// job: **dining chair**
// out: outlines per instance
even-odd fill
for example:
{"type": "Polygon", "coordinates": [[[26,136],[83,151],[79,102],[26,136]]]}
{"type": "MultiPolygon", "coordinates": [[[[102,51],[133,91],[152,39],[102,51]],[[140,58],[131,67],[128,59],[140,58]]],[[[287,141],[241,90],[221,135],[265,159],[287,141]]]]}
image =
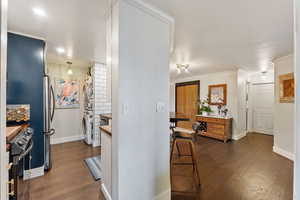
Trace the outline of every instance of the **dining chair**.
{"type": "Polygon", "coordinates": [[[192,165],[193,167],[193,172],[195,175],[196,178],[197,176],[196,182],[198,182],[198,186],[200,186],[201,185],[199,168],[198,166],[197,159],[197,154],[195,148],[195,142],[197,139],[197,134],[201,127],[200,123],[197,122],[192,125],[192,130],[185,129],[177,127],[173,129],[173,139],[171,149],[170,162],[171,170],[171,184],[172,182],[172,169],[173,165],[192,165]],[[175,145],[177,147],[178,157],[189,157],[191,158],[191,162],[173,162],[173,158],[175,145]],[[184,146],[188,148],[183,150],[180,149],[184,146]]]}

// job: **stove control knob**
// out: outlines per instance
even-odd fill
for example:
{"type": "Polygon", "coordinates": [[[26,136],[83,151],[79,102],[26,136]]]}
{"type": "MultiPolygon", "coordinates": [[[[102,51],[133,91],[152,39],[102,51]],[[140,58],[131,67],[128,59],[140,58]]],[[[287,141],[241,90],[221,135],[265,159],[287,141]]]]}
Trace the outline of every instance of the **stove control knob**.
{"type": "Polygon", "coordinates": [[[24,145],[24,142],[20,140],[20,141],[17,142],[17,144],[21,146],[24,145]]]}

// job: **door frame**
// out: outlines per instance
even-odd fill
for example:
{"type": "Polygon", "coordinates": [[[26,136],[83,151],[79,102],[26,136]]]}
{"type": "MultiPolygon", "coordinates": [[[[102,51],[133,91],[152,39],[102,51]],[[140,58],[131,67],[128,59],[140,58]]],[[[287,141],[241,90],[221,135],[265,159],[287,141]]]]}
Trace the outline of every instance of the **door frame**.
{"type": "Polygon", "coordinates": [[[200,96],[200,80],[195,80],[197,81],[180,82],[175,84],[175,113],[177,113],[177,87],[191,85],[197,85],[198,87],[198,92],[197,97],[199,100],[200,96]]]}
{"type": "Polygon", "coordinates": [[[7,53],[7,16],[8,4],[8,0],[0,0],[0,27],[1,25],[0,32],[1,37],[0,46],[0,95],[1,93],[0,102],[0,178],[0,199],[4,200],[8,199],[7,192],[8,173],[7,166],[6,140],[6,84],[6,79],[7,73],[6,75],[7,53]]]}

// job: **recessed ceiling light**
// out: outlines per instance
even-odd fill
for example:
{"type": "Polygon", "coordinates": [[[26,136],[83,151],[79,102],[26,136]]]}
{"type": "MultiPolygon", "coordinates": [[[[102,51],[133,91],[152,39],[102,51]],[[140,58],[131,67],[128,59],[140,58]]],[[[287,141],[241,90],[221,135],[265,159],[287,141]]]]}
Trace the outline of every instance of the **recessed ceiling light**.
{"type": "Polygon", "coordinates": [[[61,47],[59,47],[55,50],[60,54],[61,54],[65,52],[65,49],[61,47]]]}
{"type": "Polygon", "coordinates": [[[46,15],[46,13],[43,9],[39,8],[33,8],[33,13],[38,16],[45,17],[46,15]]]}

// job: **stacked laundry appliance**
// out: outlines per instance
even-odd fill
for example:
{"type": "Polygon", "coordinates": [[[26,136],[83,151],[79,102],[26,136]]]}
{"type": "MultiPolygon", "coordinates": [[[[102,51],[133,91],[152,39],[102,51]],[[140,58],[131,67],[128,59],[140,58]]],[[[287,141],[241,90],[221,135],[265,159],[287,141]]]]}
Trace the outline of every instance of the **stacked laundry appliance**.
{"type": "Polygon", "coordinates": [[[86,143],[86,144],[90,145],[93,143],[94,121],[94,100],[93,79],[89,72],[89,74],[84,83],[83,89],[84,101],[84,109],[82,125],[83,125],[84,140],[86,143]]]}

